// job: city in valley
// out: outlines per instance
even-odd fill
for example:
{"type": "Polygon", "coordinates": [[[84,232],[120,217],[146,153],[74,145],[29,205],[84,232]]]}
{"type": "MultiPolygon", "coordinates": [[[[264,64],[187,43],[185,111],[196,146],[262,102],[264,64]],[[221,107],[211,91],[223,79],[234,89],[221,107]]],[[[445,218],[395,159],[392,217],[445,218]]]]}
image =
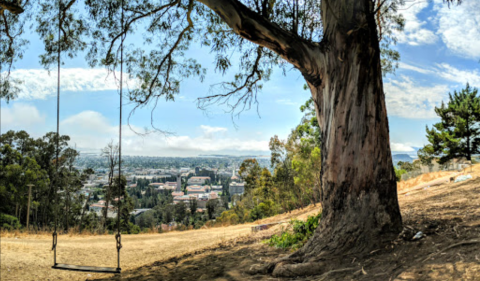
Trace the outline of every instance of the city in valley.
{"type": "MultiPolygon", "coordinates": [[[[184,158],[136,157],[123,157],[124,165],[122,173],[126,180],[126,191],[133,200],[135,208],[131,211],[132,221],[141,221],[139,216],[155,207],[153,198],[163,197],[170,198],[163,204],[167,205],[184,204],[187,212],[207,214],[207,212],[216,212],[208,215],[214,218],[218,214],[234,206],[236,200],[240,199],[245,189],[245,183],[239,176],[238,172],[242,157],[221,156],[184,158]],[[181,164],[191,164],[196,162],[204,165],[191,167],[172,168],[181,164]],[[158,167],[163,166],[166,168],[146,168],[137,166],[147,166],[146,161],[158,167]],[[189,210],[194,205],[197,209],[189,210]],[[215,167],[216,163],[223,168],[215,167]],[[211,209],[206,209],[208,204],[211,209]]],[[[107,217],[114,218],[117,214],[117,207],[111,203],[107,206],[104,190],[108,188],[109,178],[108,169],[104,167],[104,162],[100,156],[89,155],[79,158],[76,169],[82,170],[87,169],[91,166],[97,166],[83,183],[81,188],[73,196],[84,198],[86,210],[101,218],[104,208],[108,208],[107,217]]],[[[175,216],[172,216],[172,221],[163,221],[166,223],[156,226],[168,231],[176,228],[175,216]]],[[[110,199],[116,203],[119,197],[110,199]]],[[[266,162],[261,156],[260,161],[266,162]]],[[[118,169],[115,175],[118,176],[118,169]]]]}

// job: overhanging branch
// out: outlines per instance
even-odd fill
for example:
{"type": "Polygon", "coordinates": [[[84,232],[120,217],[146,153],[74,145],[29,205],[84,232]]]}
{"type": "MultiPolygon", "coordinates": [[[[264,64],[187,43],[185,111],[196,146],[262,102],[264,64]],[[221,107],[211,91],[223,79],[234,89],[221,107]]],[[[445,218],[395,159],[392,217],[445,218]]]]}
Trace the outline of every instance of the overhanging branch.
{"type": "Polygon", "coordinates": [[[256,13],[237,0],[196,0],[204,4],[221,17],[226,24],[238,35],[256,44],[269,49],[276,53],[302,71],[308,71],[312,66],[311,64],[313,60],[309,60],[319,51],[315,45],[284,29],[257,13],[256,13]]]}
{"type": "MultiPolygon", "coordinates": [[[[112,51],[113,47],[115,43],[119,38],[127,33],[131,25],[139,20],[144,18],[155,14],[165,9],[167,10],[164,13],[166,12],[172,7],[179,4],[181,0],[176,0],[169,3],[161,6],[147,13],[142,13],[138,11],[134,11],[135,13],[139,13],[140,15],[131,19],[125,24],[125,28],[116,36],[113,39],[110,43],[109,49],[108,49],[106,57],[108,58],[110,55],[112,51]]],[[[128,10],[130,9],[125,9],[128,10]]]]}
{"type": "Polygon", "coordinates": [[[217,84],[222,90],[226,90],[228,93],[220,94],[216,94],[200,98],[197,99],[197,107],[205,111],[207,107],[216,104],[221,104],[226,105],[231,109],[227,112],[234,114],[236,110],[238,115],[246,109],[251,109],[252,104],[258,103],[257,100],[258,82],[262,81],[263,72],[260,68],[260,64],[264,50],[262,46],[258,46],[256,50],[256,58],[250,73],[246,77],[238,86],[236,82],[226,82],[217,84]],[[229,103],[232,98],[235,98],[234,103],[229,103]]]}
{"type": "Polygon", "coordinates": [[[11,13],[16,15],[20,14],[24,12],[24,8],[21,6],[19,2],[16,3],[9,1],[0,0],[0,6],[3,10],[7,10],[11,13]]]}

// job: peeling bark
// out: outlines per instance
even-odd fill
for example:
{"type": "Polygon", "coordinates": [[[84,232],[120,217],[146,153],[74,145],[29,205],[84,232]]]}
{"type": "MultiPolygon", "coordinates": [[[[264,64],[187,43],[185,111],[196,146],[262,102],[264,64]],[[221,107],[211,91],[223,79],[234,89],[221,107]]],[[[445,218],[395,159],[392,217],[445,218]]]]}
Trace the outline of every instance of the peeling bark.
{"type": "MultiPolygon", "coordinates": [[[[322,205],[323,213],[321,222],[312,239],[301,249],[290,257],[313,266],[318,261],[335,256],[363,253],[395,237],[401,231],[402,221],[398,203],[395,178],[389,141],[389,132],[380,61],[380,52],[374,15],[371,11],[369,0],[356,0],[338,1],[324,0],[322,14],[325,26],[324,38],[328,43],[328,50],[324,56],[324,60],[317,60],[321,84],[305,76],[316,104],[318,121],[322,132],[322,205]]],[[[273,271],[276,276],[289,276],[293,272],[300,276],[302,271],[307,275],[314,271],[319,273],[321,268],[305,270],[306,266],[299,266],[295,264],[278,264],[273,271]]]]}
{"type": "MultiPolygon", "coordinates": [[[[324,37],[322,43],[317,45],[305,42],[255,13],[236,0],[199,0],[218,14],[239,35],[255,43],[273,50],[300,70],[310,88],[316,106],[317,116],[322,132],[322,145],[321,198],[323,211],[322,220],[313,238],[289,259],[316,264],[324,255],[356,253],[366,251],[385,240],[389,240],[401,231],[402,225],[396,190],[396,182],[389,141],[389,131],[381,69],[379,44],[373,2],[369,0],[322,1],[322,18],[324,25],[324,37]]],[[[301,274],[302,270],[307,274],[317,270],[308,266],[292,265],[281,263],[275,269],[276,275],[283,275],[278,272],[301,274]]]]}

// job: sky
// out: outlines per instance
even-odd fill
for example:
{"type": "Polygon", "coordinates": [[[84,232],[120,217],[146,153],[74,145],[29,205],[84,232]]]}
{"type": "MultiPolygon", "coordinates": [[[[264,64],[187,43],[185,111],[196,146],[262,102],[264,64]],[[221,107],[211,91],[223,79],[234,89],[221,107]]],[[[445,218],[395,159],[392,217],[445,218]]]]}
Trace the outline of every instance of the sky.
{"type": "MultiPolygon", "coordinates": [[[[211,107],[207,113],[197,108],[196,98],[208,95],[211,85],[222,81],[222,77],[213,72],[213,54],[206,48],[196,48],[188,53],[209,69],[204,83],[196,79],[183,81],[180,92],[174,103],[161,100],[152,114],[152,106],[137,110],[128,123],[124,117],[122,148],[125,155],[160,156],[197,156],[203,154],[268,155],[268,143],[273,134],[285,139],[302,118],[299,108],[311,95],[303,89],[304,79],[298,71],[290,68],[284,76],[280,69],[274,70],[271,80],[266,83],[258,96],[259,108],[244,112],[235,120],[222,107],[211,107]],[[168,135],[153,132],[147,135],[140,135],[135,132],[152,131],[151,123],[152,117],[156,127],[172,133],[168,135]]],[[[434,112],[434,107],[447,100],[449,92],[462,89],[467,82],[474,87],[480,87],[480,13],[480,1],[466,0],[459,6],[448,7],[442,0],[409,2],[401,11],[406,20],[405,31],[397,34],[398,42],[395,48],[400,52],[401,60],[395,74],[384,77],[384,84],[389,122],[392,153],[414,153],[415,149],[426,144],[425,128],[439,121],[434,112]]],[[[90,69],[81,55],[73,59],[65,59],[61,72],[62,88],[60,118],[60,133],[71,136],[71,145],[84,152],[98,153],[109,141],[118,141],[119,111],[118,82],[103,69],[90,69]]],[[[2,132],[9,130],[26,130],[32,137],[40,137],[47,132],[56,130],[56,71],[49,73],[39,64],[39,56],[44,49],[36,34],[30,34],[30,44],[22,60],[18,62],[12,76],[23,81],[19,98],[7,104],[3,100],[1,114],[2,132]]],[[[124,116],[128,115],[134,105],[126,104],[124,108],[124,116]]],[[[134,81],[126,81],[130,86],[134,81]]]]}

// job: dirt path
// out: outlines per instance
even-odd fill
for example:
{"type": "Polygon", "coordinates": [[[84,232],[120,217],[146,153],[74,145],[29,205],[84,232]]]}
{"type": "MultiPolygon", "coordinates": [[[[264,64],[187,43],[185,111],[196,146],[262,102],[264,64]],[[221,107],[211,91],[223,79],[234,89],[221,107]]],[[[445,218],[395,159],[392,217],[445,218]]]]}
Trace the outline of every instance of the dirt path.
{"type": "Polygon", "coordinates": [[[425,189],[412,190],[408,195],[399,196],[405,226],[408,231],[405,235],[406,240],[401,237],[395,241],[364,256],[350,256],[338,261],[330,261],[328,270],[337,269],[350,269],[342,272],[326,272],[322,275],[290,279],[279,279],[267,274],[249,275],[249,269],[258,264],[263,264],[288,253],[284,251],[266,246],[258,241],[243,244],[227,245],[181,258],[155,263],[124,272],[121,276],[111,276],[102,280],[210,280],[223,281],[258,280],[386,280],[480,280],[480,179],[474,179],[457,183],[448,183],[425,189]],[[426,237],[416,241],[409,239],[420,230],[426,237]]]}
{"type": "Polygon", "coordinates": [[[409,188],[406,188],[398,193],[399,195],[403,195],[416,190],[433,187],[433,186],[437,186],[442,184],[449,183],[451,178],[455,178],[457,176],[463,174],[461,173],[452,173],[448,175],[443,177],[442,177],[429,181],[421,183],[409,188]]]}
{"type": "Polygon", "coordinates": [[[407,181],[402,181],[397,183],[397,188],[399,192],[404,192],[405,190],[409,190],[421,185],[427,185],[432,184],[429,182],[435,182],[438,180],[442,181],[442,180],[446,182],[450,177],[454,177],[460,174],[461,174],[461,172],[451,171],[442,171],[438,172],[433,172],[420,175],[417,177],[406,180],[407,181]]]}

